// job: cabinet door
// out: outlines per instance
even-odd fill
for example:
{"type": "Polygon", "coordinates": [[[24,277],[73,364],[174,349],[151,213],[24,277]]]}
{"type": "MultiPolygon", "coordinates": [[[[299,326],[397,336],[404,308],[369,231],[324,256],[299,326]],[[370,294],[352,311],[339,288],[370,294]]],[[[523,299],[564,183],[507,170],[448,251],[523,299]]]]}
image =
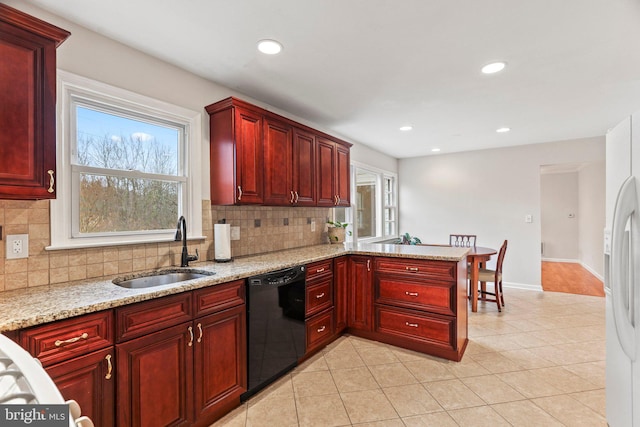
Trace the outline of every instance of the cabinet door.
{"type": "Polygon", "coordinates": [[[372,307],[373,303],[372,298],[372,261],[370,257],[360,256],[351,256],[349,259],[349,277],[347,302],[348,306],[348,327],[368,331],[372,330],[372,307]]]}
{"type": "Polygon", "coordinates": [[[315,162],[316,152],[316,139],[313,134],[294,128],[293,139],[293,190],[295,194],[296,205],[303,206],[315,206],[316,202],[316,166],[315,162]]]}
{"type": "Polygon", "coordinates": [[[246,110],[242,108],[236,107],[235,112],[236,163],[236,200],[238,204],[259,204],[263,202],[263,152],[262,129],[262,115],[246,110]]]}
{"type": "Polygon", "coordinates": [[[335,151],[336,148],[335,143],[326,139],[319,137],[317,140],[317,175],[317,206],[335,206],[336,202],[335,181],[336,160],[335,151]]]}
{"type": "Polygon", "coordinates": [[[193,419],[193,323],[188,322],[120,344],[116,345],[117,379],[117,418],[119,426],[145,427],[152,426],[189,426],[193,419]]]}
{"type": "Polygon", "coordinates": [[[83,415],[87,416],[98,426],[114,426],[115,407],[114,398],[115,384],[114,371],[114,346],[47,367],[46,370],[59,389],[65,400],[73,399],[79,404],[83,415]]]}
{"type": "Polygon", "coordinates": [[[246,391],[247,384],[246,345],[246,321],[245,304],[197,319],[195,323],[196,342],[195,347],[195,397],[196,419],[206,418],[208,420],[218,418],[239,403],[240,394],[246,391]]]}
{"type": "Polygon", "coordinates": [[[334,259],[334,305],[336,324],[336,333],[339,334],[347,327],[347,295],[348,267],[347,257],[344,256],[334,259]]]}
{"type": "Polygon", "coordinates": [[[285,206],[292,205],[295,201],[293,190],[292,177],[292,150],[293,132],[291,127],[267,117],[264,120],[264,203],[270,205],[281,205],[285,206]]]}
{"type": "Polygon", "coordinates": [[[0,68],[0,95],[1,101],[0,116],[0,198],[17,199],[55,199],[56,145],[56,108],[56,46],[68,37],[70,33],[0,3],[0,57],[2,61],[0,68]]]}
{"type": "Polygon", "coordinates": [[[338,197],[338,206],[350,207],[350,151],[348,147],[337,144],[336,147],[336,193],[338,197]]]}

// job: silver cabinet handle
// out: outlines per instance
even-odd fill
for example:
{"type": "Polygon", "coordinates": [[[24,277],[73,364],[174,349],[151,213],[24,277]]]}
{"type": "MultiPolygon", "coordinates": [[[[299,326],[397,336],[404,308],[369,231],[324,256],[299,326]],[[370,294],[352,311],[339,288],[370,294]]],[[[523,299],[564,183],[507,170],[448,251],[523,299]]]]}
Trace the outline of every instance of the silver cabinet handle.
{"type": "Polygon", "coordinates": [[[241,201],[242,197],[242,191],[241,186],[236,187],[238,188],[238,201],[241,201]]]}
{"type": "Polygon", "coordinates": [[[369,260],[367,260],[367,271],[371,271],[371,261],[369,260]]]}
{"type": "Polygon", "coordinates": [[[418,272],[419,270],[419,268],[417,267],[405,267],[406,271],[414,272],[418,272]]]}
{"type": "Polygon", "coordinates": [[[297,204],[299,199],[299,195],[298,195],[297,191],[294,191],[295,197],[295,203],[297,204]]]}
{"type": "Polygon", "coordinates": [[[337,203],[335,204],[339,205],[341,201],[341,199],[339,195],[335,196],[337,197],[337,203]]]}
{"type": "Polygon", "coordinates": [[[199,337],[198,335],[197,341],[199,344],[202,340],[203,334],[202,326],[201,323],[198,323],[197,326],[199,333],[199,337]]]}
{"type": "Polygon", "coordinates": [[[189,326],[188,329],[188,331],[190,335],[190,340],[188,344],[188,346],[192,346],[193,344],[194,337],[193,333],[193,329],[192,326],[189,326]]]}
{"type": "Polygon", "coordinates": [[[50,177],[49,184],[49,188],[46,190],[50,193],[53,193],[54,191],[54,186],[55,182],[54,175],[54,171],[52,170],[48,170],[47,173],[48,173],[50,177]]]}
{"type": "Polygon", "coordinates": [[[413,292],[405,291],[405,295],[410,296],[417,297],[418,295],[418,293],[417,292],[413,292]]]}
{"type": "Polygon", "coordinates": [[[317,332],[320,333],[325,331],[326,327],[326,326],[323,325],[323,326],[317,329],[317,332]]]}
{"type": "Polygon", "coordinates": [[[319,299],[325,296],[325,293],[324,292],[316,295],[316,299],[319,299]]]}
{"type": "Polygon", "coordinates": [[[57,340],[53,343],[56,347],[60,347],[64,345],[74,343],[82,339],[82,340],[86,340],[89,336],[88,333],[84,332],[79,336],[65,340],[57,340]]]}
{"type": "Polygon", "coordinates": [[[109,380],[110,379],[112,378],[112,372],[113,368],[111,358],[112,360],[112,358],[111,354],[109,354],[105,356],[105,358],[107,362],[108,370],[107,374],[105,375],[105,379],[109,380]]]}
{"type": "Polygon", "coordinates": [[[320,273],[325,271],[325,270],[324,266],[323,268],[318,268],[316,271],[316,273],[320,273]]]}
{"type": "Polygon", "coordinates": [[[290,203],[293,204],[294,204],[294,192],[292,189],[290,192],[291,196],[290,203]]]}
{"type": "Polygon", "coordinates": [[[410,327],[417,328],[418,326],[418,324],[414,323],[405,322],[405,325],[410,327]]]}

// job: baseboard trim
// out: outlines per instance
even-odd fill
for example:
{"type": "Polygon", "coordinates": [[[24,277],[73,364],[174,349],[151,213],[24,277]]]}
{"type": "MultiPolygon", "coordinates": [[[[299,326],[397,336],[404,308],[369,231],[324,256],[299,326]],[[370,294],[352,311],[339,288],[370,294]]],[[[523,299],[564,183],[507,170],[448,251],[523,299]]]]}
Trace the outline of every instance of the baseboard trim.
{"type": "Polygon", "coordinates": [[[584,268],[597,278],[602,282],[604,282],[604,280],[603,276],[602,276],[585,263],[581,262],[581,266],[584,268]]]}
{"type": "Polygon", "coordinates": [[[545,262],[552,262],[571,263],[576,263],[581,264],[581,261],[576,259],[570,259],[550,258],[544,258],[544,257],[540,259],[545,262]]]}
{"type": "Polygon", "coordinates": [[[504,281],[506,282],[503,282],[503,287],[507,288],[518,289],[529,290],[534,291],[543,292],[543,289],[541,285],[523,284],[522,283],[508,282],[504,281]]]}

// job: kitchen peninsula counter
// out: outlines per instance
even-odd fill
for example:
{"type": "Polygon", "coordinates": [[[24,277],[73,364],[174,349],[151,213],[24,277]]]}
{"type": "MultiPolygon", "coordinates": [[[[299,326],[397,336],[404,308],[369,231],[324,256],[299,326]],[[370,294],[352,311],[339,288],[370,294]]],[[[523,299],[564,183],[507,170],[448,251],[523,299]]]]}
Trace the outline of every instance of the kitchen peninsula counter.
{"type": "MultiPolygon", "coordinates": [[[[189,269],[216,273],[212,276],[171,284],[139,289],[123,288],[112,283],[112,278],[89,279],[45,286],[0,292],[0,332],[10,331],[147,300],[228,282],[293,266],[306,264],[345,255],[365,255],[443,261],[460,261],[466,257],[468,249],[444,246],[421,246],[386,244],[331,245],[325,244],[237,258],[228,263],[218,263],[210,261],[193,264],[189,269]]],[[[156,270],[161,271],[182,271],[181,267],[165,267],[156,270]]],[[[141,277],[145,273],[135,273],[125,276],[129,278],[141,277]]]]}

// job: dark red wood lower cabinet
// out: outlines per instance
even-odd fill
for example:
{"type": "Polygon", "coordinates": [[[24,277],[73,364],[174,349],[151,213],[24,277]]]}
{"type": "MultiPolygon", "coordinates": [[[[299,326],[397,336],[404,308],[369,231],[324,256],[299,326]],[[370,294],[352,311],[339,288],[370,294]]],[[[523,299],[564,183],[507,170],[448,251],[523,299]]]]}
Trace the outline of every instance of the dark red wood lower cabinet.
{"type": "Polygon", "coordinates": [[[190,426],[193,422],[193,347],[194,343],[192,322],[188,322],[117,345],[117,412],[118,426],[144,427],[155,426],[190,426]]]}
{"type": "Polygon", "coordinates": [[[45,369],[58,387],[63,397],[68,400],[73,399],[79,404],[83,415],[88,416],[96,426],[105,427],[114,427],[115,402],[114,397],[115,386],[114,365],[114,348],[110,347],[86,355],[77,357],[51,366],[45,369]]]}
{"type": "Polygon", "coordinates": [[[210,425],[212,419],[217,419],[233,408],[238,405],[240,396],[246,390],[247,384],[246,349],[246,323],[245,306],[243,305],[200,318],[195,320],[195,366],[194,373],[196,425],[210,425]]]}

